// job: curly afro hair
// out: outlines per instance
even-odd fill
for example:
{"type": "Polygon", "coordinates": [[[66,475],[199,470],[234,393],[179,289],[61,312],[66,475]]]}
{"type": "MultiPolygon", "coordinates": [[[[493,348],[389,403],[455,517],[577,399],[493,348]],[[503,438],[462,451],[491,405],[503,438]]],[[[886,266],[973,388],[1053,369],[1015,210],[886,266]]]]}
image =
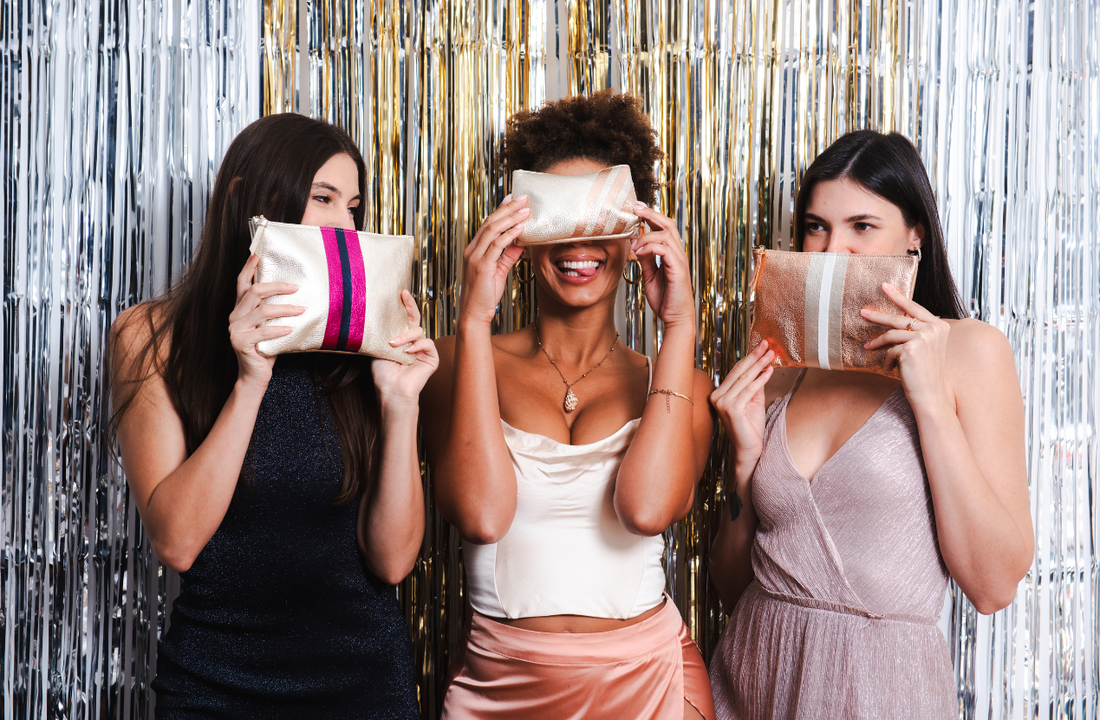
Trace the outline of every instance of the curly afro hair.
{"type": "Polygon", "coordinates": [[[654,205],[658,186],[653,167],[664,155],[656,144],[656,134],[637,98],[607,90],[588,96],[574,96],[546,103],[536,111],[520,111],[510,117],[502,151],[502,168],[509,174],[515,170],[542,171],[563,160],[585,158],[608,165],[629,164],[638,200],[654,205]]]}

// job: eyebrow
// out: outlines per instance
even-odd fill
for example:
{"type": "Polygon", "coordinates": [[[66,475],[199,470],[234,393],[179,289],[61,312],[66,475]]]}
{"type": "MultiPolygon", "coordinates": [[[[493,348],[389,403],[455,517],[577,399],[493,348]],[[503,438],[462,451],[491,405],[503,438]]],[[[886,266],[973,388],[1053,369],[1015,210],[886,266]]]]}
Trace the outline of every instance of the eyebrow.
{"type": "MultiPolygon", "coordinates": [[[[883,221],[880,217],[865,213],[845,218],[844,222],[849,223],[862,222],[860,221],[870,220],[883,221]]],[[[812,220],[824,222],[823,218],[812,213],[807,212],[804,216],[806,220],[812,220]]]]}
{"type": "MultiPolygon", "coordinates": [[[[314,182],[311,186],[313,189],[320,188],[328,190],[339,197],[343,195],[340,190],[331,184],[324,182],[314,182]]],[[[357,194],[350,199],[353,201],[361,198],[361,194],[357,194]]]]}

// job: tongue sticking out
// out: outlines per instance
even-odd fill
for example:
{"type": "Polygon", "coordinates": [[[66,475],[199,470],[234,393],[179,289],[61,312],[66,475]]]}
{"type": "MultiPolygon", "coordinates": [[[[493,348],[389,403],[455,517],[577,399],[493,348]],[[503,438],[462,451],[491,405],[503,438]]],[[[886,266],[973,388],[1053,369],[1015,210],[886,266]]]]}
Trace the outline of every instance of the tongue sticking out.
{"type": "Polygon", "coordinates": [[[567,261],[556,264],[562,274],[568,277],[592,277],[597,273],[600,267],[600,263],[593,261],[573,262],[567,261]]]}

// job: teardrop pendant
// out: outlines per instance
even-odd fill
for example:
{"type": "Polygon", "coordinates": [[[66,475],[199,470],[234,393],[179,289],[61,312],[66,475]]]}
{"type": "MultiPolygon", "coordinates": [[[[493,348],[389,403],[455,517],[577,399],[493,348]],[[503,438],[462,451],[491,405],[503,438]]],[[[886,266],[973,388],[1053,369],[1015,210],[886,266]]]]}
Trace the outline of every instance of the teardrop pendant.
{"type": "Polygon", "coordinates": [[[574,411],[578,404],[578,399],[570,387],[568,388],[564,400],[563,405],[565,412],[569,413],[574,411]]]}

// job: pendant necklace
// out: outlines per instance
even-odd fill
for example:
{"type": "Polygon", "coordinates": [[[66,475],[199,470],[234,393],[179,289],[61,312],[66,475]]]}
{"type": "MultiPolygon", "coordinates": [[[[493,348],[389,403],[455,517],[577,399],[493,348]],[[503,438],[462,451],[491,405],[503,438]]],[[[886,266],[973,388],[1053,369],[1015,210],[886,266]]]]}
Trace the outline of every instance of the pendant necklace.
{"type": "Polygon", "coordinates": [[[572,386],[578,383],[582,380],[590,373],[601,366],[613,352],[619,339],[618,331],[608,352],[599,362],[578,378],[572,382],[568,381],[554,360],[549,356],[542,343],[538,324],[536,321],[535,325],[536,337],[539,348],[547,358],[558,373],[567,389],[563,402],[563,407],[566,413],[571,413],[577,408],[579,401],[576,395],[572,390],[572,386]]]}

